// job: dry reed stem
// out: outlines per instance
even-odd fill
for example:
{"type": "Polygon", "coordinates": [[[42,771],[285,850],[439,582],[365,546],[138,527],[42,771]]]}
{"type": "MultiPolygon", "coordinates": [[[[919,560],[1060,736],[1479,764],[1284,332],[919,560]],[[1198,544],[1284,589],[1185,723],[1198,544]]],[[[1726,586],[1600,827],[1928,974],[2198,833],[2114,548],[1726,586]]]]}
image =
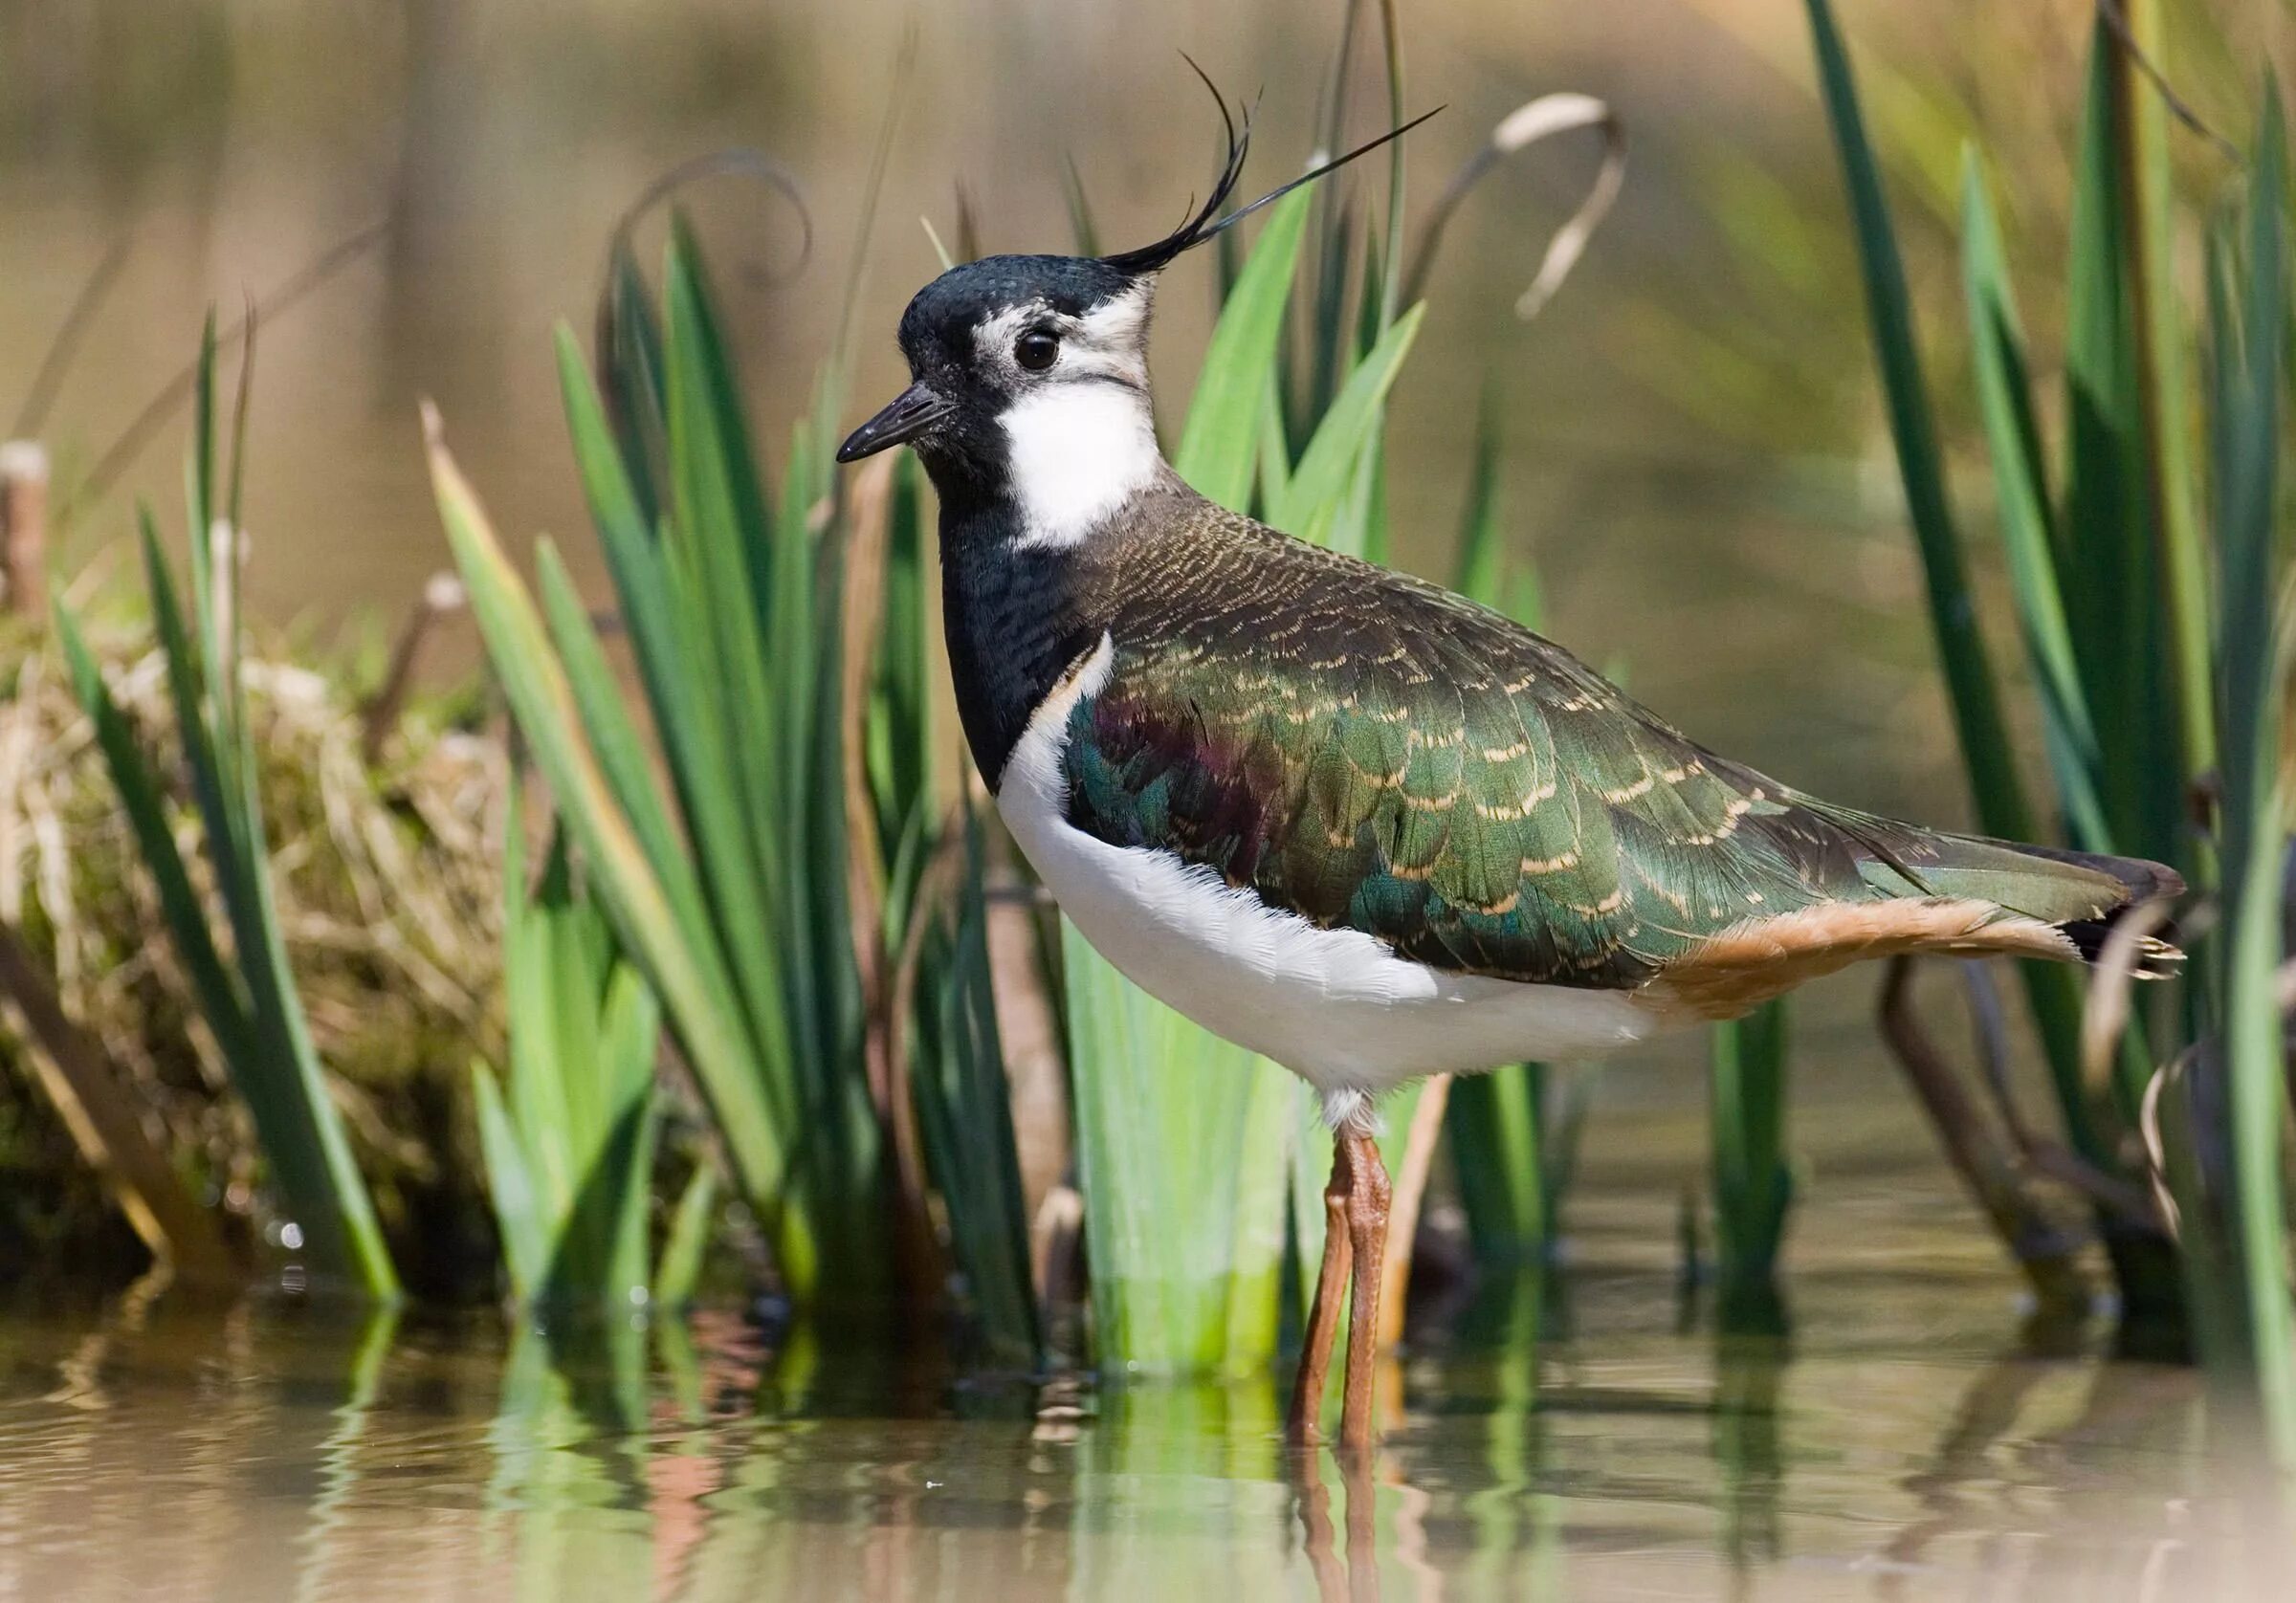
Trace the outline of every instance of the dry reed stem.
{"type": "MultiPolygon", "coordinates": [[[[888,452],[853,475],[841,521],[826,503],[815,514],[841,532],[843,575],[839,694],[849,926],[862,996],[864,1074],[879,1126],[890,1136],[895,1156],[894,1220],[896,1277],[914,1304],[931,1304],[946,1277],[908,1081],[907,1064],[894,1039],[912,999],[902,988],[915,982],[907,953],[898,979],[886,949],[885,929],[887,871],[878,850],[878,823],[866,764],[871,676],[884,609],[895,455],[888,452]]],[[[921,895],[912,912],[914,937],[929,911],[921,895]]]]}
{"type": "Polygon", "coordinates": [[[1425,1082],[1407,1132],[1404,1153],[1397,1170],[1390,1210],[1388,1244],[1381,1261],[1378,1346],[1383,1351],[1400,1343],[1406,1311],[1406,1289],[1413,1261],[1416,1231],[1444,1123],[1452,1076],[1439,1073],[1425,1082]]]}
{"type": "Polygon", "coordinates": [[[2079,1307],[2086,1301],[2086,1285],[2076,1263],[2077,1241],[2056,1222],[2031,1191],[2024,1171],[1997,1139],[1959,1079],[1922,1026],[1912,997],[1912,959],[1901,955],[1889,961],[1879,1008],[1883,1033],[1932,1120],[1951,1160],[2042,1303],[2052,1307],[2079,1307]]]}
{"type": "Polygon", "coordinates": [[[227,1245],[212,1215],[198,1205],[165,1153],[145,1131],[122,1074],[94,1036],[69,1018],[53,984],[11,928],[0,924],[0,995],[13,1004],[36,1048],[29,1054],[44,1089],[81,1154],[156,1258],[188,1282],[217,1286],[241,1280],[244,1267],[227,1245]]]}
{"type": "MultiPolygon", "coordinates": [[[[991,885],[985,911],[989,965],[999,1039],[1004,1050],[1011,1121],[1026,1218],[1044,1219],[1047,1201],[1068,1177],[1072,1160],[1072,1137],[1059,1015],[1045,964],[1043,923],[1029,897],[998,893],[1025,888],[1012,845],[1001,826],[985,829],[991,885]]],[[[1052,1234],[1031,1227],[1031,1275],[1041,1297],[1049,1293],[1052,1234]]]]}
{"type": "Polygon", "coordinates": [[[404,622],[394,643],[383,683],[363,713],[361,748],[364,758],[370,767],[381,760],[385,741],[400,723],[414,682],[422,648],[441,619],[463,609],[468,598],[459,577],[450,571],[432,575],[404,622]]]}
{"type": "Polygon", "coordinates": [[[2081,1029],[2081,1064],[2083,1084],[2100,1087],[2109,1083],[2112,1058],[2128,1026],[2132,1009],[2134,985],[2140,977],[2148,939],[2168,922],[2173,909],[2166,899],[2138,904],[2114,921],[2093,965],[2081,1029]]]}
{"type": "Polygon", "coordinates": [[[2164,1232],[2165,1223],[2146,1188],[2091,1164],[2072,1149],[2038,1131],[2025,1117],[2010,1085],[2008,1025],[1986,964],[1965,960],[1962,965],[1973,1014],[1984,1081],[1999,1118],[2020,1161],[2031,1171],[2066,1186],[2133,1228],[2164,1232]]]}
{"type": "Polygon", "coordinates": [[[46,579],[49,466],[45,449],[31,440],[12,440],[0,445],[0,609],[35,619],[44,617],[47,605],[46,579]]]}

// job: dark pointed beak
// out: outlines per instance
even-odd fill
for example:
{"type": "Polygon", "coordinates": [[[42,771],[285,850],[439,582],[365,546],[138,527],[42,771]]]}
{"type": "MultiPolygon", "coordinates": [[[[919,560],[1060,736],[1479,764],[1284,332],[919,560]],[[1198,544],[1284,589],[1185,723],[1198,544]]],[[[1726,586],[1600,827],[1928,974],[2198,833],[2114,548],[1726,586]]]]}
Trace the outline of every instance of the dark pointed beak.
{"type": "Polygon", "coordinates": [[[915,383],[847,438],[836,452],[836,462],[850,463],[910,441],[954,410],[952,403],[921,383],[915,383]]]}

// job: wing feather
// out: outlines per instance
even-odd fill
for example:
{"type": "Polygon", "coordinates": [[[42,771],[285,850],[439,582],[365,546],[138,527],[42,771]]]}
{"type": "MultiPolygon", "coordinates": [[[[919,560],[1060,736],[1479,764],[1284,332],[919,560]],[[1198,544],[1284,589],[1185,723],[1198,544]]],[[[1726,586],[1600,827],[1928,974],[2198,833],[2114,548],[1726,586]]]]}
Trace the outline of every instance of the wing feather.
{"type": "Polygon", "coordinates": [[[1115,648],[1106,683],[1072,714],[1066,760],[1071,823],[1104,841],[1166,849],[1321,926],[1361,929],[1409,957],[1446,970],[1587,987],[1638,987],[1728,931],[1809,909],[1928,894],[1916,865],[1941,837],[1817,802],[1699,746],[1549,641],[1444,590],[1312,548],[1207,508],[1219,545],[1216,567],[1192,571],[1169,538],[1112,575],[1106,615],[1115,648]],[[1217,578],[1217,604],[1188,598],[1217,578]]]}

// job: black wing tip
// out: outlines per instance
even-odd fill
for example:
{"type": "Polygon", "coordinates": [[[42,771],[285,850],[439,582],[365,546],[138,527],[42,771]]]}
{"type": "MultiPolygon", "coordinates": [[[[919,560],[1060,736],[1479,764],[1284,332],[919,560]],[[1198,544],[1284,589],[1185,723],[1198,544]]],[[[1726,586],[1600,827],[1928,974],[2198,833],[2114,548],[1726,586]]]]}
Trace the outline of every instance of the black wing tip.
{"type": "Polygon", "coordinates": [[[2109,876],[2125,888],[2126,899],[2093,918],[2073,920],[2058,926],[2086,963],[2096,965],[2119,926],[2142,910],[2146,912],[2131,966],[2138,977],[2156,978],[2174,975],[2185,957],[2172,910],[2187,891],[2186,881],[2176,869],[2151,860],[2066,850],[2025,846],[2031,854],[2082,867],[2109,876]]]}
{"type": "MultiPolygon", "coordinates": [[[[2137,937],[2130,971],[2139,978],[2166,978],[2177,974],[2187,955],[2177,943],[2178,933],[2174,923],[2163,923],[2152,931],[2137,937]]],[[[2072,921],[2057,927],[2073,947],[2083,963],[2094,967],[2102,962],[2116,929],[2130,909],[2125,907],[2100,919],[2072,921]]]]}

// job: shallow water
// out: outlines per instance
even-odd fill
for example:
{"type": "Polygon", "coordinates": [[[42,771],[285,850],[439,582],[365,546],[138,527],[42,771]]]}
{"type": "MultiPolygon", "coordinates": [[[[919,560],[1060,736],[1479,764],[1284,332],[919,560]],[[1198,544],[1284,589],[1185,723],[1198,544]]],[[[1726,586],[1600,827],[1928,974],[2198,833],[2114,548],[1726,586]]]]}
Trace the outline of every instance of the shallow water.
{"type": "Polygon", "coordinates": [[[2025,1329],[2014,1285],[1916,1141],[1888,1155],[1846,1120],[1811,1129],[1784,1334],[1718,1335],[1705,1298],[1681,1299],[1669,1247],[1681,1172],[1622,1122],[1592,1160],[1562,1275],[1497,1284],[1417,1319],[1407,1355],[1383,1373],[1390,1438],[1366,1474],[1280,1446],[1278,1376],[1194,1389],[961,1376],[801,1332],[774,1343],[733,1315],[704,1315],[689,1329],[573,1338],[412,1317],[342,1321],[282,1301],[212,1311],[137,1294],[77,1312],[17,1307],[0,1325],[0,1598],[1519,1598],[2230,1599],[2285,1595],[2285,1528],[2206,1430],[2196,1376],[2179,1367],[2107,1360],[2108,1329],[2025,1329]]]}

